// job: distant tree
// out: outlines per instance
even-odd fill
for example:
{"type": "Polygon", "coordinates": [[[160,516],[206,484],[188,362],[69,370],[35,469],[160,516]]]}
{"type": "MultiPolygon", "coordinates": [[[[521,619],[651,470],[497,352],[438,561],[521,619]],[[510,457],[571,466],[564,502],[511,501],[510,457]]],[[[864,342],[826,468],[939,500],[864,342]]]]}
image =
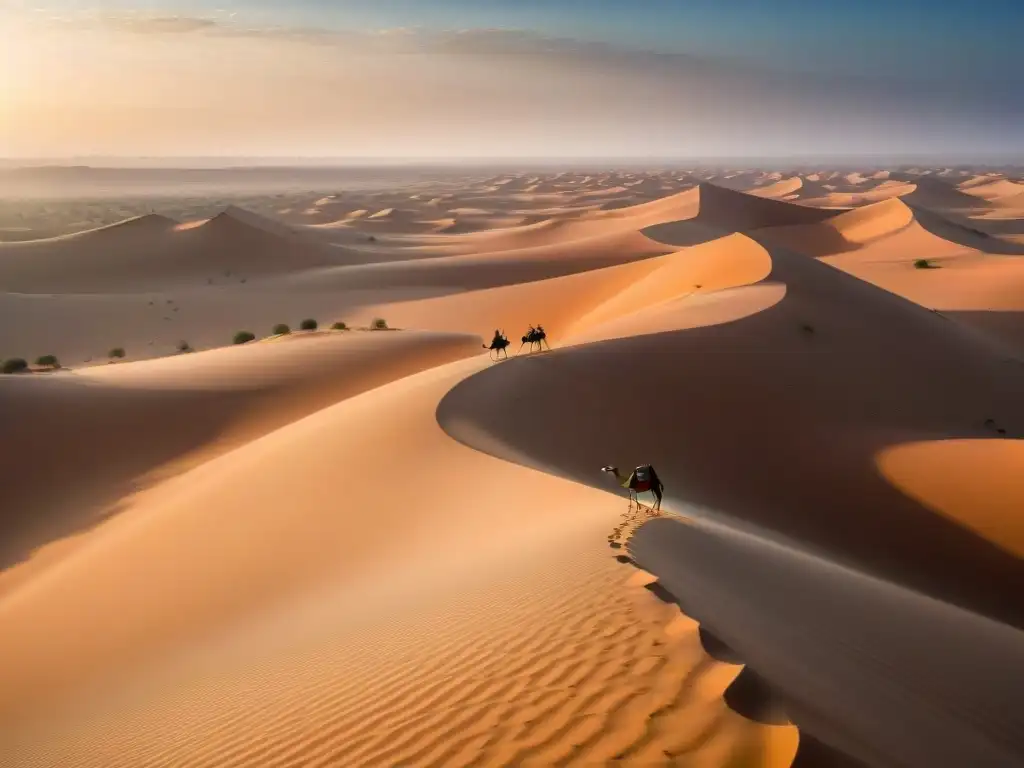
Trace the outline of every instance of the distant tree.
{"type": "Polygon", "coordinates": [[[233,343],[237,345],[247,343],[252,341],[256,338],[254,334],[248,331],[238,331],[233,338],[233,343]]]}
{"type": "Polygon", "coordinates": [[[371,330],[387,330],[388,326],[386,320],[378,317],[373,320],[371,324],[371,330]]]}
{"type": "Polygon", "coordinates": [[[928,259],[918,259],[914,261],[914,267],[918,269],[931,269],[938,268],[937,265],[932,264],[928,259]]]}
{"type": "Polygon", "coordinates": [[[124,358],[126,355],[124,348],[117,347],[119,348],[114,348],[109,351],[108,357],[112,359],[117,359],[124,358]]]}
{"type": "Polygon", "coordinates": [[[53,355],[42,355],[36,361],[36,365],[43,367],[54,368],[60,368],[60,364],[58,358],[53,355]]]}
{"type": "Polygon", "coordinates": [[[13,374],[23,372],[28,369],[28,364],[23,358],[11,358],[4,361],[0,369],[5,374],[13,374]]]}
{"type": "Polygon", "coordinates": [[[290,334],[291,330],[288,325],[283,323],[279,323],[273,327],[272,332],[275,335],[283,335],[290,334]]]}
{"type": "Polygon", "coordinates": [[[348,326],[344,322],[338,321],[333,324],[332,327],[333,330],[348,330],[348,326]]]}
{"type": "Polygon", "coordinates": [[[192,351],[190,344],[184,340],[180,340],[177,345],[177,351],[181,353],[187,353],[192,351]]]}
{"type": "Polygon", "coordinates": [[[318,328],[318,324],[316,320],[311,318],[309,319],[304,319],[300,324],[300,329],[308,331],[316,330],[318,328]]]}

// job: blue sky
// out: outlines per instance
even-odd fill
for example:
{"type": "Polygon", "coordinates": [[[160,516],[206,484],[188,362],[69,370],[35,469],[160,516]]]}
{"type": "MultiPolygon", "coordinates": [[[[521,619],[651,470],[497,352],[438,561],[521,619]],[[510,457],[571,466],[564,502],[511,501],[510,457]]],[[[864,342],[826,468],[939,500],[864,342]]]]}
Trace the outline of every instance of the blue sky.
{"type": "Polygon", "coordinates": [[[848,3],[804,0],[0,0],[0,35],[11,16],[31,19],[26,32],[8,37],[7,67],[0,69],[0,118],[0,144],[14,155],[94,153],[195,153],[445,156],[460,154],[720,155],[901,152],[1024,153],[1024,78],[1020,38],[1024,23],[1024,0],[852,0],[848,3]],[[378,36],[376,32],[411,28],[405,36],[378,36]]]}
{"type": "Polygon", "coordinates": [[[1024,24],[1023,0],[842,0],[578,0],[106,0],[43,0],[32,5],[53,8],[139,9],[155,13],[210,16],[220,10],[235,12],[245,22],[339,28],[379,28],[421,26],[429,28],[521,28],[558,36],[610,42],[626,46],[711,55],[768,59],[781,69],[822,69],[877,75],[896,65],[908,76],[1006,78],[1010,68],[1020,70],[1020,37],[1024,24]]]}

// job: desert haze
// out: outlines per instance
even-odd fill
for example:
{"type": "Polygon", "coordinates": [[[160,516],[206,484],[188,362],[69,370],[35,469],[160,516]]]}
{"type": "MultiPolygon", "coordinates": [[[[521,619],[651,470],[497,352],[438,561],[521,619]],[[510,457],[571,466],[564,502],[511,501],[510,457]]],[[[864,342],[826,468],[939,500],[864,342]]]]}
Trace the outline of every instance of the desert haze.
{"type": "Polygon", "coordinates": [[[1024,766],[1024,169],[980,166],[557,168],[402,167],[346,173],[337,169],[0,169],[0,415],[5,441],[0,473],[0,765],[68,768],[574,765],[999,767],[1024,766]],[[606,466],[630,470],[652,464],[666,489],[660,510],[645,491],[635,503],[606,466]]]}

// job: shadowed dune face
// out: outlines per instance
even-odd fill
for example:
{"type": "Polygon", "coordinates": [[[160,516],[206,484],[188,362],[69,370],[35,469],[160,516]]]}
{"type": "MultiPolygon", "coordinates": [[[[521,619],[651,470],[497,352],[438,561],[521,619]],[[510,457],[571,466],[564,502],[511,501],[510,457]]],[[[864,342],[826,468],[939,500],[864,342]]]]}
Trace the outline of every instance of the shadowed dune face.
{"type": "Polygon", "coordinates": [[[687,614],[708,625],[760,675],[740,690],[730,689],[741,704],[757,705],[771,716],[772,701],[801,728],[801,745],[794,765],[869,765],[998,766],[1015,764],[1021,755],[1022,693],[1012,673],[1024,660],[1020,631],[783,546],[778,546],[724,525],[657,519],[640,528],[629,542],[629,552],[640,566],[656,573],[664,591],[681,597],[687,614]],[[810,749],[803,755],[805,730],[812,734],[810,749]]]}
{"type": "MultiPolygon", "coordinates": [[[[522,457],[585,483],[600,486],[599,466],[654,462],[673,494],[685,502],[723,509],[894,580],[1017,624],[1024,621],[1016,595],[1024,582],[1024,565],[994,544],[926,508],[885,481],[875,468],[875,456],[889,446],[936,437],[986,437],[985,419],[996,417],[1011,436],[1024,434],[1024,415],[1017,392],[1024,383],[1024,371],[981,348],[942,318],[827,266],[775,249],[769,280],[786,285],[785,299],[764,310],[729,323],[568,348],[481,374],[456,387],[439,406],[438,419],[453,436],[495,454],[522,457]],[[531,399],[531,416],[548,426],[541,439],[513,409],[490,409],[489,402],[514,401],[521,392],[544,393],[531,399]]],[[[679,308],[679,322],[685,326],[686,309],[679,308]]]]}

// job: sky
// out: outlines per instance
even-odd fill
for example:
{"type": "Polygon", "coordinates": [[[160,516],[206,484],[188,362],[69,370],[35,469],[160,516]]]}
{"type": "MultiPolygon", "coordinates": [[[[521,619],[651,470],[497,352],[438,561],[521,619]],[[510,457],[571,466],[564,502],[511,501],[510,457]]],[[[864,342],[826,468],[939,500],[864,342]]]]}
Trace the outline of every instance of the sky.
{"type": "Polygon", "coordinates": [[[960,157],[1024,157],[1024,78],[1018,35],[1024,26],[1024,1],[928,0],[423,0],[0,0],[0,158],[45,158],[104,156],[243,156],[443,159],[461,157],[682,157],[928,154],[960,157]]]}

